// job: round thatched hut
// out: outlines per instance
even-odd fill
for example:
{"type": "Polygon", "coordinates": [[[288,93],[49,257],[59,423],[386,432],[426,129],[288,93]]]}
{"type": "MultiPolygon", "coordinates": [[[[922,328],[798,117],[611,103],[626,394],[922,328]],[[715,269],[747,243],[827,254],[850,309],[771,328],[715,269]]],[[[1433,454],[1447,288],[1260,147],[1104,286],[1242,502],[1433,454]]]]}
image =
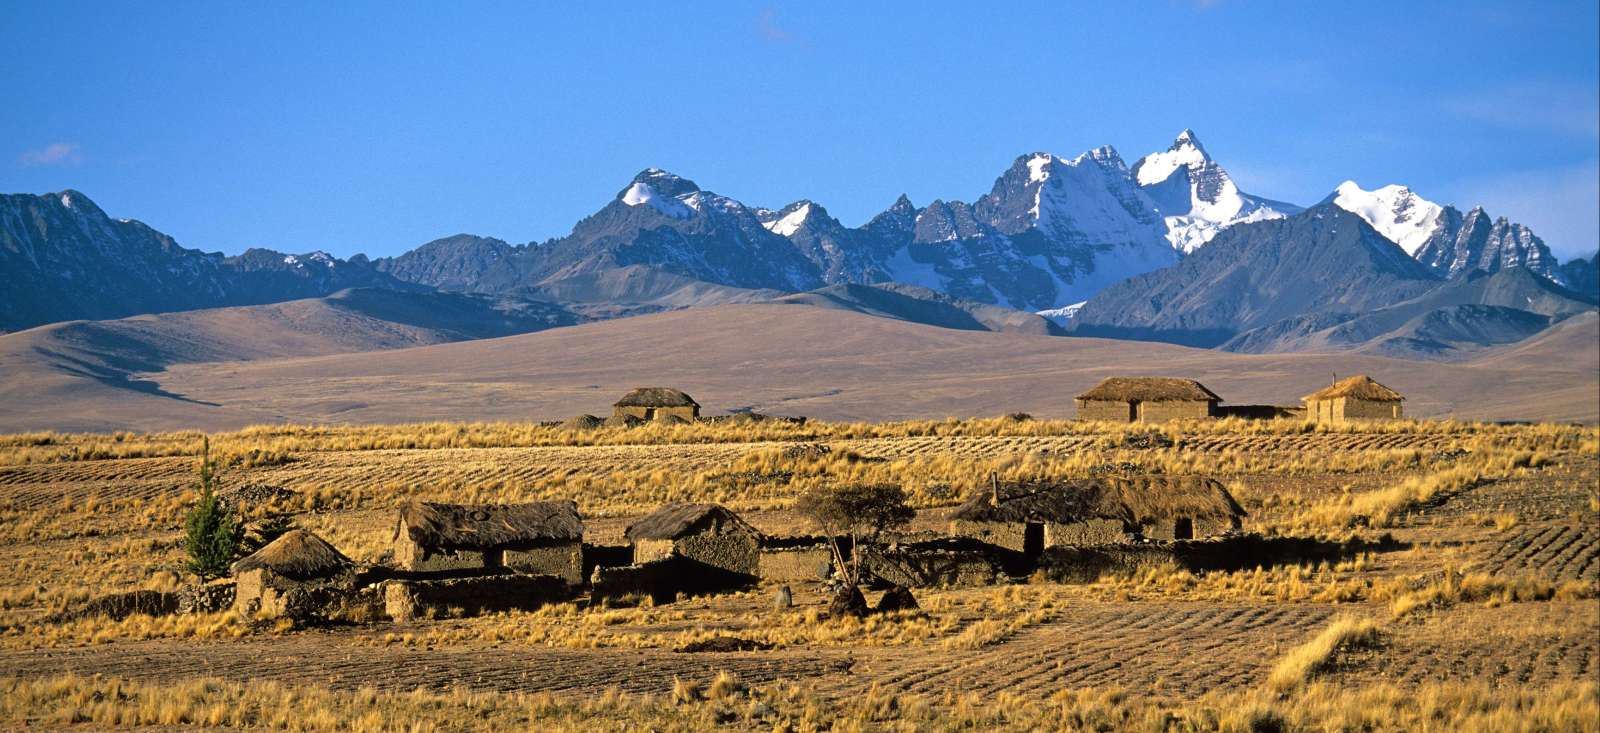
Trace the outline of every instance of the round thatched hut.
{"type": "Polygon", "coordinates": [[[354,585],[355,564],[326,541],[309,531],[297,529],[288,532],[254,553],[234,563],[231,570],[236,580],[234,607],[244,614],[267,618],[286,616],[296,618],[305,616],[322,603],[319,599],[333,589],[349,589],[354,585]]]}
{"type": "Polygon", "coordinates": [[[689,395],[677,389],[662,387],[642,387],[631,390],[614,404],[613,418],[631,416],[645,421],[666,419],[674,417],[686,421],[693,421],[699,417],[700,405],[689,395]]]}

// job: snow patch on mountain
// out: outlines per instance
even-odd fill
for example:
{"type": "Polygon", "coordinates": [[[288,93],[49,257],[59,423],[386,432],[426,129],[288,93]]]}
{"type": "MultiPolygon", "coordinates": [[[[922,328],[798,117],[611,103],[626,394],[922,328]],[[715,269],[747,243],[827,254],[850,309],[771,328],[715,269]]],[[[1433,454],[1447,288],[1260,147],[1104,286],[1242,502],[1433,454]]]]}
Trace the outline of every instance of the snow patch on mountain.
{"type": "Polygon", "coordinates": [[[690,207],[680,200],[658,193],[652,185],[643,181],[635,181],[623,194],[621,199],[624,204],[635,207],[643,205],[647,205],[666,216],[677,219],[684,219],[692,217],[694,212],[690,207]]]}
{"type": "Polygon", "coordinates": [[[1328,200],[1343,209],[1359,216],[1388,239],[1396,243],[1410,255],[1415,256],[1440,227],[1443,220],[1444,207],[1420,197],[1406,187],[1392,184],[1370,191],[1364,190],[1352,180],[1348,180],[1338,186],[1328,200]]]}
{"type": "Polygon", "coordinates": [[[1036,311],[1036,315],[1046,318],[1063,327],[1069,327],[1074,316],[1088,301],[1081,301],[1063,307],[1036,311]]]}
{"type": "Polygon", "coordinates": [[[777,235],[787,237],[793,235],[804,223],[811,212],[811,203],[805,203],[783,217],[774,220],[761,222],[763,227],[777,235]]]}

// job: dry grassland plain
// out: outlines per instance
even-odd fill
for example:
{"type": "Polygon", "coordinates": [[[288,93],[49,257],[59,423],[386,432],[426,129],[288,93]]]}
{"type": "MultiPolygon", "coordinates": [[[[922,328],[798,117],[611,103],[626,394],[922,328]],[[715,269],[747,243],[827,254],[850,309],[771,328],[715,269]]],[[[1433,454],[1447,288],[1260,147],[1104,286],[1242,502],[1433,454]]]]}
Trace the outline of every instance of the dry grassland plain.
{"type": "Polygon", "coordinates": [[[1247,511],[1246,532],[1390,543],[1327,562],[1205,574],[1159,567],[1074,585],[1030,579],[984,588],[917,590],[921,611],[829,620],[822,588],[796,584],[794,609],[772,610],[773,587],[624,608],[574,603],[476,618],[311,628],[252,623],[231,613],[62,620],[55,615],[106,592],[183,586],[182,519],[192,494],[201,433],[0,435],[0,727],[402,731],[482,729],[689,730],[1583,731],[1600,729],[1600,430],[1590,427],[1422,422],[1320,427],[1294,422],[1179,422],[1156,427],[997,418],[889,423],[712,423],[573,431],[527,423],[255,428],[209,436],[226,485],[273,484],[295,492],[266,509],[287,512],[358,561],[375,561],[388,546],[395,508],[408,499],[494,503],[570,497],[581,507],[588,542],[618,543],[626,523],[668,500],[722,501],[771,536],[811,532],[790,507],[804,489],[853,481],[902,484],[919,512],[911,530],[942,530],[948,511],[989,479],[1119,474],[1205,474],[1223,480],[1247,511]],[[720,635],[761,643],[763,651],[684,653],[684,646],[720,635]]]}

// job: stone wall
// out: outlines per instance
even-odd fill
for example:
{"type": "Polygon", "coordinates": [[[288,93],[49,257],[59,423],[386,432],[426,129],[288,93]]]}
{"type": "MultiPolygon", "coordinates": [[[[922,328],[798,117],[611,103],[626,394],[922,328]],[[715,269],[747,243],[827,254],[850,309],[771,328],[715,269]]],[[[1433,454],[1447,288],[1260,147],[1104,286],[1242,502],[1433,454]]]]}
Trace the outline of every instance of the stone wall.
{"type": "Polygon", "coordinates": [[[386,580],[380,586],[386,616],[397,622],[404,622],[419,618],[435,618],[458,617],[513,610],[534,610],[549,603],[564,600],[570,596],[565,579],[551,575],[502,574],[475,577],[438,580],[386,580]]]}
{"type": "Polygon", "coordinates": [[[833,569],[832,551],[825,545],[819,545],[760,549],[757,575],[765,582],[803,582],[824,580],[831,576],[833,569]]]}
{"type": "Polygon", "coordinates": [[[613,412],[613,417],[630,416],[645,420],[661,420],[670,416],[675,417],[688,421],[695,421],[698,417],[698,408],[690,406],[668,407],[616,406],[613,412]]]}
{"type": "Polygon", "coordinates": [[[1212,417],[1212,409],[1209,402],[1202,401],[1162,401],[1158,402],[1142,402],[1138,404],[1139,421],[1147,423],[1160,422],[1181,419],[1203,419],[1212,417]]]}
{"type": "Polygon", "coordinates": [[[969,538],[981,542],[1019,552],[1024,552],[1025,546],[1026,524],[1018,522],[976,522],[964,520],[952,520],[950,531],[951,536],[969,538]]]}
{"type": "Polygon", "coordinates": [[[1371,401],[1352,398],[1340,398],[1339,402],[1342,403],[1342,417],[1347,420],[1393,420],[1402,418],[1401,402],[1385,402],[1371,401]]]}
{"type": "Polygon", "coordinates": [[[592,576],[591,598],[595,600],[612,600],[648,597],[657,602],[672,601],[681,590],[686,571],[681,558],[667,557],[635,565],[611,567],[604,566],[596,567],[592,576]]]}
{"type": "Polygon", "coordinates": [[[1128,403],[1120,401],[1086,400],[1076,400],[1078,420],[1101,420],[1119,422],[1132,422],[1133,412],[1128,403]]]}
{"type": "Polygon", "coordinates": [[[681,538],[675,542],[675,550],[678,555],[727,572],[753,577],[757,575],[759,562],[759,542],[757,537],[744,532],[730,532],[725,534],[700,534],[681,538]]]}
{"type": "Polygon", "coordinates": [[[1045,548],[1057,546],[1093,546],[1124,543],[1129,540],[1129,532],[1120,520],[1099,519],[1073,523],[1049,523],[1045,524],[1044,541],[1045,548]]]}
{"type": "Polygon", "coordinates": [[[553,575],[561,578],[571,586],[580,586],[584,583],[582,547],[580,542],[574,541],[516,550],[505,550],[502,555],[502,566],[508,570],[535,575],[553,575]]]}
{"type": "Polygon", "coordinates": [[[642,539],[633,541],[633,564],[638,565],[671,557],[674,551],[674,541],[665,539],[642,539]]]}
{"type": "Polygon", "coordinates": [[[967,587],[993,584],[1005,576],[1003,562],[993,550],[975,542],[954,540],[901,546],[882,550],[862,549],[862,577],[884,584],[908,587],[967,587]]]}
{"type": "Polygon", "coordinates": [[[401,523],[394,542],[393,556],[396,567],[403,570],[415,572],[437,572],[441,571],[482,569],[494,564],[491,560],[498,561],[498,555],[492,559],[487,557],[485,553],[476,551],[442,551],[421,546],[411,539],[403,523],[401,523]]]}

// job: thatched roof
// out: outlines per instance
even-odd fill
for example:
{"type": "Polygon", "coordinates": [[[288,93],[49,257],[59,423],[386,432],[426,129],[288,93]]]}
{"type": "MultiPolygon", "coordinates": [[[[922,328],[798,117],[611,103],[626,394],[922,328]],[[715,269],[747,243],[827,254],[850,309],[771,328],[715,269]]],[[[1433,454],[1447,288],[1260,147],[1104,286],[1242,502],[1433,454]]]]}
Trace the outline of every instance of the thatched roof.
{"type": "Polygon", "coordinates": [[[1076,396],[1079,400],[1130,402],[1201,401],[1220,401],[1220,397],[1195,380],[1183,378],[1159,377],[1109,377],[1089,390],[1076,396]]]}
{"type": "Polygon", "coordinates": [[[423,546],[451,550],[482,550],[554,541],[581,541],[583,530],[582,520],[573,501],[548,501],[509,505],[466,505],[417,502],[408,503],[400,509],[400,526],[412,540],[423,546]]]}
{"type": "Polygon", "coordinates": [[[1330,386],[1305,396],[1301,399],[1308,401],[1337,399],[1342,396],[1370,401],[1386,402],[1403,401],[1401,394],[1373,380],[1365,375],[1356,375],[1336,382],[1330,386]]]}
{"type": "Polygon", "coordinates": [[[639,387],[629,392],[616,402],[613,406],[622,407],[698,407],[701,406],[685,393],[677,389],[661,387],[639,387]]]}
{"type": "Polygon", "coordinates": [[[352,562],[326,541],[306,530],[296,529],[284,534],[254,553],[234,563],[230,569],[235,575],[252,570],[267,569],[279,575],[298,580],[306,580],[331,577],[350,570],[354,566],[352,562]]]}
{"type": "Polygon", "coordinates": [[[702,532],[721,534],[732,532],[743,532],[758,536],[759,532],[730,510],[716,504],[690,504],[674,503],[662,506],[658,510],[636,521],[625,530],[625,538],[630,541],[645,539],[675,539],[702,532]]]}
{"type": "Polygon", "coordinates": [[[952,519],[982,522],[1036,522],[1069,523],[1101,519],[1119,520],[1130,526],[1152,520],[1179,517],[1201,518],[1242,517],[1246,513],[1221,483],[1211,478],[1188,476],[1151,476],[1134,478],[1074,479],[1001,484],[998,504],[992,502],[992,490],[983,490],[954,511],[952,519]]]}

